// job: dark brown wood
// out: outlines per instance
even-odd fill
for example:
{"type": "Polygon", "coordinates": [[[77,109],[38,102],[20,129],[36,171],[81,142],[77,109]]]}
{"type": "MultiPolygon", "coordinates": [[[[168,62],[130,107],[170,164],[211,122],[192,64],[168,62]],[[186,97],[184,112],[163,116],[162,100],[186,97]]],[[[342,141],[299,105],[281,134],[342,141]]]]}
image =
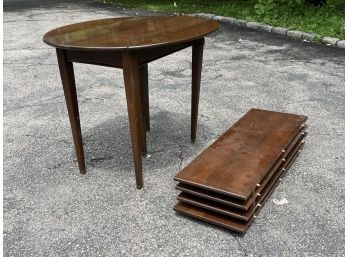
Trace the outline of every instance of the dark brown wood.
{"type": "Polygon", "coordinates": [[[177,198],[177,200],[196,206],[215,212],[216,212],[238,219],[247,221],[251,218],[254,213],[254,208],[252,207],[245,211],[242,210],[234,207],[216,202],[210,200],[186,193],[180,193],[177,198]]]}
{"type": "Polygon", "coordinates": [[[181,202],[177,203],[173,209],[179,213],[205,221],[228,229],[234,231],[238,233],[244,234],[258,215],[265,203],[281,180],[280,179],[290,167],[299,154],[304,144],[305,143],[300,140],[286,162],[281,166],[285,166],[278,170],[280,173],[273,177],[273,178],[268,186],[264,188],[265,191],[259,199],[258,203],[254,206],[253,210],[254,214],[250,215],[250,220],[239,219],[230,215],[226,215],[219,212],[214,211],[194,205],[189,203],[181,202]]]}
{"type": "Polygon", "coordinates": [[[187,184],[199,187],[244,200],[247,200],[255,190],[257,186],[263,179],[277,160],[294,139],[308,117],[297,115],[274,112],[255,109],[252,109],[221,136],[209,147],[205,150],[194,160],[175,176],[175,180],[187,184]]]}
{"type": "Polygon", "coordinates": [[[188,184],[180,183],[176,185],[175,189],[184,192],[204,198],[217,202],[244,210],[246,210],[255,202],[255,198],[251,197],[246,201],[218,193],[194,186],[188,184]]]}
{"type": "Polygon", "coordinates": [[[64,92],[68,113],[72,132],[73,138],[77,159],[79,170],[82,175],[86,172],[85,163],[83,145],[81,133],[80,122],[77,97],[75,81],[74,75],[73,64],[67,60],[65,50],[56,49],[57,56],[60,73],[64,92]]]}
{"type": "Polygon", "coordinates": [[[307,135],[306,129],[308,128],[307,124],[304,124],[300,127],[302,127],[296,136],[293,140],[278,159],[266,176],[263,178],[258,187],[256,187],[255,191],[251,197],[245,202],[244,207],[245,207],[256,201],[266,192],[268,192],[264,190],[265,187],[269,187],[270,182],[269,181],[273,179],[279,172],[279,168],[284,169],[288,163],[289,159],[293,159],[294,152],[297,152],[301,146],[302,145],[302,141],[307,135]]]}
{"type": "Polygon", "coordinates": [[[191,140],[193,143],[196,139],[197,123],[198,114],[199,98],[200,90],[201,76],[202,66],[203,54],[204,42],[204,38],[200,40],[195,42],[192,47],[192,90],[191,113],[191,140]]]}
{"type": "Polygon", "coordinates": [[[244,221],[237,219],[231,217],[223,214],[207,210],[196,206],[181,202],[179,202],[174,206],[174,210],[179,213],[213,224],[220,226],[239,233],[244,234],[255,218],[253,217],[248,221],[244,221]]]}
{"type": "Polygon", "coordinates": [[[197,116],[198,110],[200,78],[204,37],[220,28],[220,24],[215,21],[202,18],[186,16],[150,16],[148,17],[131,17],[113,18],[89,21],[73,24],[52,30],[46,33],[43,38],[44,42],[57,48],[57,54],[60,53],[60,66],[75,145],[80,171],[85,173],[85,168],[77,105],[77,100],[73,99],[76,94],[72,62],[84,63],[119,68],[123,68],[131,135],[137,187],[141,188],[143,184],[141,161],[141,153],[145,155],[147,151],[146,142],[146,131],[150,131],[148,88],[148,63],[193,45],[193,60],[192,99],[191,138],[196,139],[197,116]],[[71,88],[65,86],[72,84],[71,88]]]}
{"type": "Polygon", "coordinates": [[[155,47],[148,49],[144,49],[134,50],[138,56],[138,59],[139,65],[145,64],[151,62],[168,55],[184,49],[191,46],[196,41],[191,41],[189,42],[183,43],[176,45],[168,45],[155,47]]]}
{"type": "Polygon", "coordinates": [[[124,79],[127,102],[128,115],[129,119],[129,125],[131,134],[134,165],[135,169],[137,189],[141,189],[143,187],[142,166],[142,161],[141,156],[142,150],[144,153],[144,143],[146,146],[144,135],[143,123],[142,119],[141,100],[141,94],[139,76],[139,68],[137,58],[137,56],[133,54],[129,51],[122,52],[122,58],[124,79]]]}
{"type": "MultiPolygon", "coordinates": [[[[263,180],[259,187],[258,187],[254,194],[251,195],[246,201],[236,198],[221,194],[201,188],[186,184],[180,182],[176,187],[177,190],[191,194],[199,197],[204,198],[227,205],[243,210],[247,210],[253,205],[254,205],[257,200],[259,194],[264,194],[263,190],[269,180],[263,180]]],[[[300,137],[296,138],[294,142],[298,144],[298,140],[303,140],[307,134],[307,133],[302,130],[299,132],[300,137]]],[[[286,160],[290,154],[287,149],[288,154],[283,156],[282,155],[280,160],[278,161],[276,167],[279,172],[279,167],[278,163],[285,164],[282,160],[285,156],[286,160]]],[[[283,168],[284,165],[280,166],[283,168]]]]}
{"type": "Polygon", "coordinates": [[[289,155],[284,163],[274,175],[260,193],[260,195],[257,199],[257,203],[261,205],[267,200],[281,180],[281,179],[290,168],[291,166],[302,150],[304,146],[307,134],[304,134],[303,136],[295,146],[294,148],[289,155]]]}
{"type": "MultiPolygon", "coordinates": [[[[254,215],[256,211],[267,196],[273,189],[277,183],[279,179],[283,176],[293,161],[297,157],[295,156],[303,146],[305,138],[307,134],[305,132],[301,137],[297,139],[291,150],[285,158],[285,161],[278,168],[271,178],[259,193],[259,196],[254,200],[252,204],[248,209],[242,210],[239,208],[232,207],[230,203],[226,204],[219,201],[214,201],[214,199],[209,199],[205,197],[198,196],[194,194],[186,193],[180,193],[177,199],[180,201],[184,202],[209,210],[223,214],[234,218],[243,220],[247,221],[254,215]]],[[[234,199],[230,198],[230,201],[234,202],[234,199]]]]}
{"type": "Polygon", "coordinates": [[[246,201],[218,193],[194,186],[188,184],[180,183],[174,188],[180,191],[195,195],[199,197],[204,198],[227,205],[240,209],[245,210],[249,209],[249,208],[255,201],[255,197],[251,197],[246,201]]]}
{"type": "Polygon", "coordinates": [[[149,105],[149,101],[148,82],[148,65],[146,64],[142,65],[141,65],[139,70],[141,89],[141,90],[142,112],[144,124],[144,127],[148,133],[150,130],[150,124],[149,105]]]}
{"type": "Polygon", "coordinates": [[[280,157],[278,158],[277,162],[273,165],[271,170],[268,173],[262,180],[259,184],[260,184],[260,186],[256,188],[256,193],[258,193],[262,191],[264,187],[272,177],[274,173],[275,173],[279,166],[281,166],[283,163],[293,151],[294,146],[298,145],[299,140],[302,140],[307,134],[306,130],[308,126],[306,125],[308,124],[303,124],[301,129],[294,139],[293,140],[287,147],[280,157]]]}
{"type": "MultiPolygon", "coordinates": [[[[68,61],[82,63],[98,65],[105,66],[109,67],[122,68],[121,51],[93,51],[71,50],[66,50],[66,53],[68,61]]],[[[181,50],[191,46],[197,41],[192,42],[188,42],[176,45],[160,46],[148,49],[133,50],[138,57],[138,64],[143,65],[181,50]]]]}
{"type": "Polygon", "coordinates": [[[105,66],[109,67],[122,68],[121,52],[111,51],[96,52],[86,51],[70,50],[66,50],[67,56],[68,61],[73,62],[83,63],[90,64],[105,66]]]}
{"type": "Polygon", "coordinates": [[[108,51],[113,50],[122,51],[127,50],[151,48],[160,46],[175,45],[193,41],[204,37],[220,28],[220,24],[216,21],[197,17],[185,16],[150,16],[146,17],[133,17],[111,18],[99,20],[89,21],[73,24],[55,29],[48,32],[44,35],[43,40],[48,44],[57,48],[74,50],[91,51],[108,51]]]}

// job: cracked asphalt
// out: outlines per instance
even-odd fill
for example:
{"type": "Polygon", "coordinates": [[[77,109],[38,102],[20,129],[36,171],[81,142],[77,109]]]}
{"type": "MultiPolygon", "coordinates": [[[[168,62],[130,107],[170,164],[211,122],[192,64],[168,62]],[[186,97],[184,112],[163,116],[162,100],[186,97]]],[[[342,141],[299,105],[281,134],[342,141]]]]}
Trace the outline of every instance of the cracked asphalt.
{"type": "Polygon", "coordinates": [[[131,151],[125,95],[121,70],[80,64],[75,65],[82,131],[87,162],[87,175],[80,175],[77,168],[65,103],[54,49],[42,43],[42,35],[51,29],[74,22],[110,17],[158,14],[95,3],[91,1],[36,1],[4,0],[4,256],[239,256],[344,256],[344,50],[290,39],[277,35],[224,25],[220,30],[206,39],[202,79],[198,139],[195,144],[190,144],[190,100],[191,50],[187,49],[149,64],[151,132],[148,136],[149,157],[143,161],[145,186],[143,190],[136,190],[131,151]],[[175,214],[172,209],[176,201],[174,175],[252,107],[309,115],[309,136],[304,150],[273,194],[270,199],[285,197],[290,203],[278,207],[269,200],[245,237],[214,226],[175,214]]]}

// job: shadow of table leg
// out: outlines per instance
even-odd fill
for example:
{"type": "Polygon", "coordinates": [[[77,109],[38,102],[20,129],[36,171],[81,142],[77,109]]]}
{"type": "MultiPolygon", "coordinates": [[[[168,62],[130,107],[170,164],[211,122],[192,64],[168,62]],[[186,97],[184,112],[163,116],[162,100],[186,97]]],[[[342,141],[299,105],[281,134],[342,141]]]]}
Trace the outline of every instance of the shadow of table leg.
{"type": "Polygon", "coordinates": [[[76,153],[80,173],[84,174],[86,170],[81,132],[79,114],[77,97],[73,66],[72,62],[67,61],[66,54],[65,50],[60,49],[56,49],[59,67],[65,98],[73,137],[76,153]]]}

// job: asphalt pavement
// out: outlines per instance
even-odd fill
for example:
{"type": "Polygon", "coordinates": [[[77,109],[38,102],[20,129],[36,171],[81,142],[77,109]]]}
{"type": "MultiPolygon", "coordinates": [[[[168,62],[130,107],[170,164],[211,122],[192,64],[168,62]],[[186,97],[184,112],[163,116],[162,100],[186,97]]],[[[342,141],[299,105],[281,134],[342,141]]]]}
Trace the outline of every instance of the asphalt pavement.
{"type": "Polygon", "coordinates": [[[148,149],[150,157],[143,160],[144,188],[137,191],[135,184],[122,70],[83,64],[74,64],[80,107],[80,115],[87,165],[87,175],[80,175],[78,171],[54,47],[42,43],[42,34],[54,28],[76,22],[102,18],[139,15],[157,15],[157,13],[128,9],[121,6],[115,7],[91,1],[25,1],[5,0],[4,5],[4,235],[4,256],[161,256],[250,256],[276,257],[283,256],[344,256],[344,50],[337,48],[285,38],[279,35],[226,25],[206,39],[203,67],[199,116],[198,139],[195,144],[190,144],[191,49],[186,49],[149,64],[149,79],[151,132],[148,136],[148,149]],[[257,108],[308,115],[309,133],[305,148],[248,231],[243,237],[224,229],[176,214],[172,211],[177,195],[173,178],[176,173],[250,109],[257,108]],[[280,206],[274,204],[271,199],[288,199],[288,204],[280,206]]]}

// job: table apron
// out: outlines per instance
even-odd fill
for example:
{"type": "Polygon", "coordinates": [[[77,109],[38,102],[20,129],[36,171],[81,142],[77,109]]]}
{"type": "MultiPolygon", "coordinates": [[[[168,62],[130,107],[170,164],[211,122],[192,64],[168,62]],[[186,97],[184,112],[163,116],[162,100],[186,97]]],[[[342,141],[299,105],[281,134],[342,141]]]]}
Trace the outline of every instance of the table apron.
{"type": "MultiPolygon", "coordinates": [[[[122,68],[122,51],[92,51],[70,50],[65,50],[67,59],[69,62],[73,62],[91,64],[110,67],[122,68]]],[[[138,60],[138,64],[141,65],[148,63],[173,53],[194,45],[197,41],[201,41],[203,39],[199,39],[194,41],[183,43],[176,45],[162,46],[151,48],[146,49],[130,50],[133,54],[136,54],[138,60]]]]}

